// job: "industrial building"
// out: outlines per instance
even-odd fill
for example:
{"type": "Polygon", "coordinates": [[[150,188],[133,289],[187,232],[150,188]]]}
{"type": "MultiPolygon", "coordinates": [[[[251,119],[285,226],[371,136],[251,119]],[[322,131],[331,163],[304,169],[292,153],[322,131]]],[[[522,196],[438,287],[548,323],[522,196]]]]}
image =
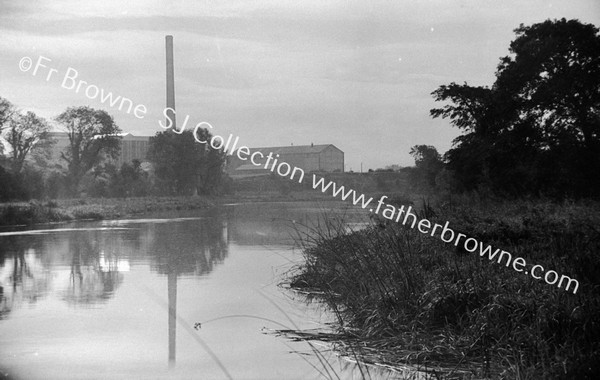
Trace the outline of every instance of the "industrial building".
{"type": "MultiPolygon", "coordinates": [[[[265,157],[272,153],[272,157],[276,157],[279,162],[283,161],[293,167],[297,167],[307,172],[344,172],[344,152],[338,148],[331,144],[315,145],[309,145],[255,148],[250,149],[251,154],[258,151],[265,157]]],[[[233,178],[241,178],[268,174],[272,172],[264,167],[266,159],[261,159],[262,166],[254,165],[249,159],[242,160],[235,154],[229,157],[227,168],[228,174],[233,178]]]]}
{"type": "Polygon", "coordinates": [[[138,160],[141,162],[147,161],[146,156],[148,149],[150,136],[135,136],[129,133],[125,133],[127,134],[122,135],[121,144],[121,150],[119,155],[115,163],[117,167],[121,167],[122,163],[130,163],[134,160],[138,160]]]}
{"type": "MultiPolygon", "coordinates": [[[[265,169],[266,158],[271,152],[273,158],[277,158],[278,162],[285,162],[292,167],[300,168],[305,172],[344,172],[344,152],[332,144],[312,145],[306,145],[275,147],[251,148],[247,160],[242,160],[235,154],[228,156],[227,173],[233,178],[240,178],[264,175],[272,173],[269,169],[265,169]],[[251,154],[260,151],[265,158],[255,161],[261,163],[261,166],[254,165],[249,158],[251,154]]],[[[118,168],[124,163],[130,163],[135,159],[143,162],[147,161],[146,156],[149,146],[150,136],[135,136],[130,133],[122,133],[121,138],[121,150],[114,163],[118,168]]],[[[60,153],[69,147],[68,133],[64,132],[51,132],[50,137],[56,142],[53,146],[50,162],[56,167],[66,167],[66,162],[60,158],[60,153]]]]}
{"type": "MultiPolygon", "coordinates": [[[[146,156],[148,149],[150,136],[135,136],[130,133],[118,134],[121,138],[121,150],[114,163],[117,167],[121,167],[123,163],[130,163],[135,159],[136,159],[142,162],[146,161],[146,156]]],[[[66,165],[65,161],[60,158],[60,154],[68,148],[69,144],[68,132],[50,132],[50,138],[55,141],[55,143],[52,148],[51,163],[55,165],[62,166],[66,165]]]]}

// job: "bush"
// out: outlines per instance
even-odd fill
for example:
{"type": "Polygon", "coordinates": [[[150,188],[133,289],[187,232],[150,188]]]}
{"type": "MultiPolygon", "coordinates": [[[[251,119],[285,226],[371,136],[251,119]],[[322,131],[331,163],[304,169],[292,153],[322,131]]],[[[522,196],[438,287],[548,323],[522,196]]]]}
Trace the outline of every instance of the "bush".
{"type": "Polygon", "coordinates": [[[52,172],[48,177],[46,181],[46,192],[45,196],[52,199],[57,199],[66,197],[68,193],[67,179],[66,176],[58,172],[52,172]]]}

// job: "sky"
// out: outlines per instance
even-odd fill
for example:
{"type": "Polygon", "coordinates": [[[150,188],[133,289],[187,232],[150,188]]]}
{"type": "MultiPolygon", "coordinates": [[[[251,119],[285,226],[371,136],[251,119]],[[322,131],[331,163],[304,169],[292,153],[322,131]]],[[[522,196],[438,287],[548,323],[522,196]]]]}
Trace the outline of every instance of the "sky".
{"type": "MultiPolygon", "coordinates": [[[[166,106],[165,35],[173,35],[177,121],[180,126],[189,114],[188,129],[201,121],[213,125],[213,134],[239,136],[240,144],[252,147],[314,144],[333,144],[345,152],[346,170],[363,171],[393,164],[408,166],[415,163],[409,154],[410,147],[419,144],[434,145],[441,154],[449,149],[459,131],[444,119],[432,119],[428,110],[442,105],[435,103],[430,93],[441,85],[454,82],[473,85],[492,85],[499,58],[507,55],[515,27],[565,17],[600,26],[600,0],[549,1],[433,0],[291,0],[182,1],[151,0],[0,0],[0,95],[24,111],[32,111],[51,120],[70,106],[87,106],[107,110],[122,130],[136,135],[153,135],[162,130],[158,123],[166,106]],[[105,92],[130,99],[148,110],[137,116],[125,108],[112,107],[99,96],[92,100],[85,93],[87,86],[95,86],[105,92]],[[78,93],[64,77],[69,74],[83,81],[78,93]],[[43,56],[40,67],[33,76],[35,64],[43,56]],[[27,57],[33,64],[27,69],[27,57]]],[[[94,98],[94,87],[90,87],[87,94],[94,98]]]]}

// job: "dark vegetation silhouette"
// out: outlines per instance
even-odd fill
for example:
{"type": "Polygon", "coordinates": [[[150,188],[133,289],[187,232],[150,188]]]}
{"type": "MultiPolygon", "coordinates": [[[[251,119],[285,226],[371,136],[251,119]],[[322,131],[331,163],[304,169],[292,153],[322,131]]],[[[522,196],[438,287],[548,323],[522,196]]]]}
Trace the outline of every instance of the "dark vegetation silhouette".
{"type": "MultiPolygon", "coordinates": [[[[198,143],[195,139],[193,131],[185,131],[178,133],[168,130],[156,134],[150,141],[149,151],[147,155],[154,168],[157,190],[162,194],[170,195],[215,194],[224,183],[225,155],[222,150],[213,149],[209,144],[198,143]]],[[[211,135],[208,130],[199,128],[196,133],[196,137],[202,141],[210,141],[211,135]]]]}
{"type": "Polygon", "coordinates": [[[440,155],[435,147],[426,145],[414,145],[409,152],[415,161],[415,167],[411,174],[411,178],[412,182],[422,186],[433,188],[436,186],[436,178],[445,166],[440,155]]]}
{"type": "Polygon", "coordinates": [[[430,110],[433,117],[447,118],[464,133],[455,139],[453,146],[445,155],[448,168],[453,172],[462,190],[484,188],[496,193],[510,195],[542,195],[556,197],[598,197],[600,193],[600,125],[600,37],[597,27],[574,20],[548,20],[531,26],[522,25],[515,30],[516,38],[510,45],[510,54],[502,58],[496,72],[496,80],[491,87],[472,86],[453,83],[441,86],[432,93],[436,101],[448,103],[442,107],[430,110]]]}

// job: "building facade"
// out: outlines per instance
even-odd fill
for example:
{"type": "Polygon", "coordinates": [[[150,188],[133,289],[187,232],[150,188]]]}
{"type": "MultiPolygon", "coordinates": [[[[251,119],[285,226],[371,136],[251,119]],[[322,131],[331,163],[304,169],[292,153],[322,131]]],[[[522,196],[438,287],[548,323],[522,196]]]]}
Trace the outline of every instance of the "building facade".
{"type": "Polygon", "coordinates": [[[148,149],[150,136],[135,136],[129,133],[122,135],[121,144],[121,149],[120,153],[117,158],[115,163],[117,167],[121,167],[123,163],[130,163],[134,160],[138,160],[141,162],[147,161],[146,156],[148,149]]]}
{"type": "MultiPolygon", "coordinates": [[[[120,134],[121,140],[121,147],[120,152],[114,163],[117,168],[121,167],[123,163],[130,163],[135,159],[143,162],[147,161],[146,156],[148,149],[150,136],[135,136],[129,133],[120,134]]],[[[52,148],[52,152],[50,161],[53,167],[62,167],[66,166],[66,162],[61,159],[61,152],[63,152],[69,147],[69,138],[67,132],[50,132],[50,138],[55,142],[52,148]]]]}
{"type": "MultiPolygon", "coordinates": [[[[332,144],[312,145],[254,148],[250,148],[251,154],[255,152],[261,152],[265,157],[271,153],[273,158],[277,158],[281,162],[283,161],[294,167],[302,169],[306,172],[344,172],[344,152],[332,144]]],[[[271,173],[269,169],[265,169],[264,166],[266,159],[258,160],[263,165],[259,166],[255,165],[249,160],[241,160],[235,155],[229,156],[227,170],[229,175],[233,178],[240,178],[267,174],[271,173]]]]}

